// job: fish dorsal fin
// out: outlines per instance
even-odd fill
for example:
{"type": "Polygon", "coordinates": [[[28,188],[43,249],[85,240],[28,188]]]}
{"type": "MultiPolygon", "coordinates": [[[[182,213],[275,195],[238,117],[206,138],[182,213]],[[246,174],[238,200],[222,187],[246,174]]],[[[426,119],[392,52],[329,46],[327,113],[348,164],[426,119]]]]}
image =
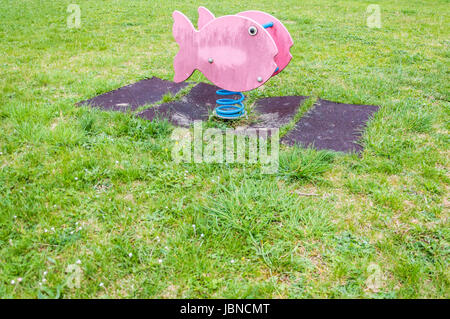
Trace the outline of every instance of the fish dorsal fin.
{"type": "Polygon", "coordinates": [[[200,6],[198,9],[198,15],[199,13],[198,20],[198,30],[202,29],[206,24],[215,19],[215,17],[207,8],[200,6]]]}
{"type": "Polygon", "coordinates": [[[195,28],[191,22],[184,14],[179,11],[175,10],[172,15],[174,20],[173,29],[173,35],[177,43],[181,46],[184,43],[181,43],[182,39],[186,38],[185,35],[188,34],[192,33],[196,31],[195,28]]]}

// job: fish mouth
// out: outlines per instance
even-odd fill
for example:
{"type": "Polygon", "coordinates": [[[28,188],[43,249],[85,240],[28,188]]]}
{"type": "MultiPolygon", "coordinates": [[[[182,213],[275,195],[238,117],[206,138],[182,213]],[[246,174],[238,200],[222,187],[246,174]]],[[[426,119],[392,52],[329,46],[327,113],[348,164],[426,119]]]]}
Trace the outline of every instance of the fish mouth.
{"type": "Polygon", "coordinates": [[[278,65],[273,61],[271,62],[271,66],[273,70],[270,74],[269,76],[268,74],[267,80],[262,83],[264,83],[268,81],[272,76],[276,74],[276,73],[279,69],[278,65]]]}

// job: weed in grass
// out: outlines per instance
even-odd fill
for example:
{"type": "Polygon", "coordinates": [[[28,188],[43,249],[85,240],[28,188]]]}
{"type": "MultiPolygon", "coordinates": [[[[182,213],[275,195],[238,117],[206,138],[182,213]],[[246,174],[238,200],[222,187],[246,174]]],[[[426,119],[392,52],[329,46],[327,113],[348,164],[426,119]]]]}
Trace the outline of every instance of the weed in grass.
{"type": "Polygon", "coordinates": [[[302,149],[298,147],[294,147],[280,154],[279,165],[279,174],[284,177],[291,179],[303,180],[306,182],[311,182],[319,181],[322,174],[331,169],[335,154],[329,151],[317,151],[311,148],[306,149],[302,149]]]}

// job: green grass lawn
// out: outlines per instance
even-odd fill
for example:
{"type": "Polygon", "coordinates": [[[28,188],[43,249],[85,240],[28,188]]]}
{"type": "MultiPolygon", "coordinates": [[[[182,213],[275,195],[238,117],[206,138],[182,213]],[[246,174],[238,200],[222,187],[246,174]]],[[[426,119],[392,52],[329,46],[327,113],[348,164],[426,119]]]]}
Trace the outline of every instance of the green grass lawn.
{"type": "MultiPolygon", "coordinates": [[[[0,1],[0,298],[74,298],[78,297],[213,298],[449,298],[449,107],[449,1],[297,1],[227,1],[227,6],[217,1],[92,1],[75,1],[81,8],[81,28],[67,28],[68,5],[74,1],[0,1]],[[249,101],[268,96],[305,95],[344,103],[373,104],[381,107],[367,128],[362,141],[366,148],[360,156],[316,151],[309,149],[281,147],[279,174],[263,175],[258,165],[176,164],[171,158],[171,126],[161,120],[153,123],[125,114],[75,107],[77,102],[150,76],[173,79],[172,62],[178,48],[171,35],[173,9],[182,10],[196,25],[198,5],[206,6],[217,16],[253,9],[269,12],[285,23],[295,41],[291,64],[262,88],[248,93],[249,101]],[[366,27],[366,7],[373,2],[380,5],[382,28],[366,27]],[[67,266],[76,264],[81,268],[80,288],[69,286],[67,266]]],[[[197,71],[192,80],[207,81],[197,71]]]]}

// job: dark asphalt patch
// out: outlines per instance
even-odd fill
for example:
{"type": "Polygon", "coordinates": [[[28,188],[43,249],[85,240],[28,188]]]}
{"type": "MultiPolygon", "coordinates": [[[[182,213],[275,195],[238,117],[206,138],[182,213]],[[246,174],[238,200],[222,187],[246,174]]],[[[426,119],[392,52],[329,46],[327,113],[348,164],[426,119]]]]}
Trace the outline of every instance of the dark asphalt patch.
{"type": "Polygon", "coordinates": [[[293,129],[282,138],[283,143],[289,145],[297,144],[305,147],[312,146],[317,150],[325,149],[349,153],[350,152],[360,152],[364,148],[358,142],[362,135],[362,132],[367,122],[374,113],[378,110],[378,106],[368,105],[357,105],[337,103],[325,100],[318,100],[315,106],[302,117],[296,124],[293,129]]]}
{"type": "Polygon", "coordinates": [[[176,83],[160,79],[156,77],[142,80],[133,84],[128,85],[115,90],[78,103],[78,105],[89,105],[106,110],[121,111],[125,112],[129,110],[133,111],[141,106],[154,103],[159,101],[169,92],[174,95],[189,84],[187,83],[176,83]]]}

